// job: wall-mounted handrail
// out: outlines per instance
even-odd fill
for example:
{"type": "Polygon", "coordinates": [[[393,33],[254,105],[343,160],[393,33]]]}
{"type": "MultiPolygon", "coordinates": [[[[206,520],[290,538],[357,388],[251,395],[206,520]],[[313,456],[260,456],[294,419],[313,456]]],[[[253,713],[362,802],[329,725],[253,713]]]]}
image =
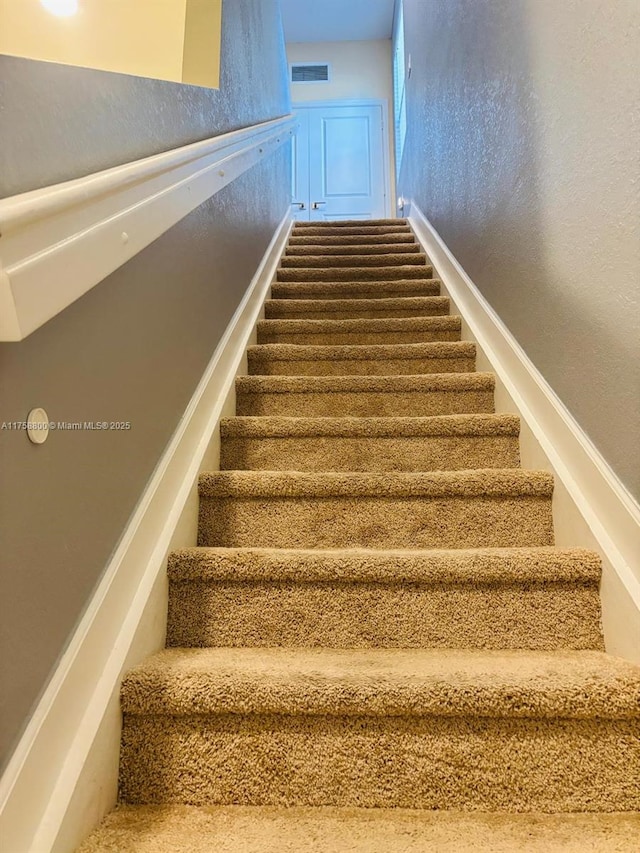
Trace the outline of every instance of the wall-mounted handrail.
{"type": "Polygon", "coordinates": [[[295,128],[295,117],[289,116],[257,124],[63,183],[0,200],[0,341],[19,341],[60,312],[201,204],[240,175],[290,140],[295,128]]]}

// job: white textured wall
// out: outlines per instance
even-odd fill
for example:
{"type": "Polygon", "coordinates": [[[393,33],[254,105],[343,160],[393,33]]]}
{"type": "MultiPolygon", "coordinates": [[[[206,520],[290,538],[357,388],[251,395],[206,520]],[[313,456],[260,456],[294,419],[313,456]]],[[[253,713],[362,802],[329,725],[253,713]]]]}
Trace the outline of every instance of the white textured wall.
{"type": "Polygon", "coordinates": [[[290,43],[286,45],[288,62],[329,62],[331,66],[331,80],[327,83],[291,84],[291,96],[293,104],[313,101],[336,100],[377,99],[386,101],[388,106],[391,198],[395,198],[394,181],[395,170],[394,159],[392,62],[391,40],[306,43],[290,43]]]}
{"type": "Polygon", "coordinates": [[[398,192],[415,199],[566,405],[632,493],[640,496],[640,288],[639,111],[640,3],[635,0],[441,0],[404,0],[407,47],[412,56],[413,73],[407,85],[409,129],[398,192]]]}

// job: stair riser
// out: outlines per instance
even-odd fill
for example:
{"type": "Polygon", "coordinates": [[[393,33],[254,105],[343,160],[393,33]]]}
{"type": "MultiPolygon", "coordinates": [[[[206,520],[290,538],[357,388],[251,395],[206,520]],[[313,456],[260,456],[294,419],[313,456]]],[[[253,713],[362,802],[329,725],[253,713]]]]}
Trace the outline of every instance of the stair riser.
{"type": "Polygon", "coordinates": [[[462,391],[458,392],[444,391],[371,393],[361,392],[314,393],[284,394],[263,392],[253,393],[240,390],[237,397],[237,414],[242,416],[249,415],[272,415],[296,417],[326,417],[357,416],[364,417],[387,416],[425,416],[455,414],[494,413],[494,390],[462,391]]]}
{"type": "Polygon", "coordinates": [[[390,307],[381,300],[362,300],[347,302],[343,305],[338,301],[315,301],[293,300],[289,303],[285,300],[265,301],[265,317],[269,320],[368,320],[418,318],[423,317],[445,317],[449,312],[449,300],[440,298],[435,303],[429,298],[418,300],[393,299],[394,307],[390,307]],[[412,303],[408,305],[398,304],[406,301],[412,303]]]}
{"type": "Polygon", "coordinates": [[[329,332],[314,334],[307,332],[295,333],[273,332],[268,329],[258,329],[258,344],[281,343],[299,345],[366,345],[389,344],[443,342],[453,342],[461,340],[461,333],[459,329],[446,330],[446,329],[415,331],[366,332],[358,333],[354,332],[334,333],[329,332]]]}
{"type": "Polygon", "coordinates": [[[255,357],[249,355],[249,375],[293,375],[316,376],[373,375],[416,375],[450,373],[468,373],[475,371],[475,358],[439,358],[352,360],[343,359],[337,360],[276,360],[267,358],[255,357]]]}
{"type": "Polygon", "coordinates": [[[317,255],[311,256],[285,256],[281,258],[281,268],[286,269],[306,269],[311,268],[326,269],[339,269],[347,267],[356,267],[360,268],[371,267],[379,268],[383,267],[414,266],[424,271],[427,265],[425,255],[386,255],[380,256],[368,254],[364,255],[357,255],[321,256],[317,255]]]}
{"type": "Polygon", "coordinates": [[[413,471],[462,470],[476,468],[514,468],[520,465],[518,438],[514,436],[456,436],[429,437],[329,437],[325,436],[293,437],[223,437],[221,444],[221,470],[374,471],[413,471]]]}
{"type": "Polygon", "coordinates": [[[199,545],[233,547],[314,548],[354,547],[375,548],[450,548],[540,546],[553,544],[553,528],[550,498],[533,496],[505,497],[370,497],[362,496],[245,498],[241,497],[218,498],[200,495],[199,545]]]}
{"type": "Polygon", "coordinates": [[[387,232],[381,235],[377,234],[368,235],[364,234],[353,234],[344,236],[340,234],[334,235],[307,236],[303,234],[294,232],[289,239],[288,246],[334,246],[353,245],[368,246],[384,244],[389,245],[403,245],[410,244],[417,245],[413,233],[400,231],[398,232],[387,232]]]}
{"type": "Polygon", "coordinates": [[[325,244],[321,246],[292,244],[288,245],[285,255],[291,257],[318,256],[316,255],[332,256],[371,255],[402,254],[419,254],[422,250],[417,243],[383,244],[379,243],[368,245],[356,244],[343,244],[339,246],[330,246],[325,244]]]}
{"type": "Polygon", "coordinates": [[[427,280],[433,277],[433,267],[424,265],[416,266],[402,264],[394,266],[348,267],[311,267],[289,268],[280,267],[277,272],[277,281],[282,282],[311,281],[374,281],[410,279],[416,279],[427,280]]]}
{"type": "Polygon", "coordinates": [[[640,809],[640,790],[634,780],[640,777],[640,725],[631,721],[446,717],[389,717],[200,715],[187,717],[125,715],[121,769],[121,799],[126,803],[187,803],[198,805],[229,803],[252,805],[326,805],[494,811],[549,812],[628,811],[640,809]]]}
{"type": "Polygon", "coordinates": [[[349,283],[318,283],[273,283],[271,295],[271,299],[328,299],[333,301],[348,299],[394,299],[412,297],[425,297],[440,296],[440,282],[426,280],[419,280],[361,283],[354,287],[349,283]]]}
{"type": "Polygon", "coordinates": [[[178,647],[276,647],[393,648],[580,649],[604,649],[599,625],[600,607],[598,585],[562,584],[421,585],[415,584],[274,582],[245,580],[239,583],[204,581],[170,583],[167,645],[178,647]]]}

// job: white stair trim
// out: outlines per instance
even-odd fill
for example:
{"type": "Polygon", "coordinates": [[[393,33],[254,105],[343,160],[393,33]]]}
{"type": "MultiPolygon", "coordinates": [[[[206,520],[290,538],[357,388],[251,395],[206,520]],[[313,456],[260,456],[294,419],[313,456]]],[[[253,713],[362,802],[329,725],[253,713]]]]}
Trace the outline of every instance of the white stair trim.
{"type": "Polygon", "coordinates": [[[463,339],[475,341],[479,349],[479,369],[495,371],[497,410],[519,414],[523,423],[521,446],[524,466],[549,469],[555,475],[554,522],[557,544],[595,548],[603,557],[604,570],[602,596],[605,637],[608,650],[640,662],[640,508],[602,456],[470,278],[417,204],[411,201],[408,221],[443,283],[443,294],[451,299],[453,312],[463,316],[463,339]]]}
{"type": "Polygon", "coordinates": [[[212,196],[291,139],[296,123],[294,116],[288,116],[251,126],[63,183],[0,200],[0,341],[19,341],[59,313],[212,196]]]}
{"type": "Polygon", "coordinates": [[[255,341],[255,329],[292,226],[289,211],[278,228],[247,291],[237,309],[135,511],[93,597],[33,715],[0,782],[0,836],[3,848],[12,853],[70,853],[115,803],[120,741],[119,687],[123,672],[164,646],[167,592],[166,557],[171,549],[196,544],[198,507],[197,481],[200,471],[219,468],[219,419],[235,414],[235,377],[246,372],[246,348],[255,341]]]}

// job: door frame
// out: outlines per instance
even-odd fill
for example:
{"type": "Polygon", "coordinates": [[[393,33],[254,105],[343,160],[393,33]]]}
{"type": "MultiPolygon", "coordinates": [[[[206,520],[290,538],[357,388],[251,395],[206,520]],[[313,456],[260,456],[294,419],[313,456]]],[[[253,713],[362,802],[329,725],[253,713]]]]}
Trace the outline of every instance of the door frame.
{"type": "Polygon", "coordinates": [[[392,197],[393,189],[391,182],[389,135],[389,105],[387,99],[329,99],[313,101],[293,101],[291,107],[294,114],[298,109],[305,108],[361,107],[370,107],[377,106],[381,107],[382,117],[382,143],[384,206],[385,214],[387,218],[394,216],[395,211],[392,207],[392,197]]]}

